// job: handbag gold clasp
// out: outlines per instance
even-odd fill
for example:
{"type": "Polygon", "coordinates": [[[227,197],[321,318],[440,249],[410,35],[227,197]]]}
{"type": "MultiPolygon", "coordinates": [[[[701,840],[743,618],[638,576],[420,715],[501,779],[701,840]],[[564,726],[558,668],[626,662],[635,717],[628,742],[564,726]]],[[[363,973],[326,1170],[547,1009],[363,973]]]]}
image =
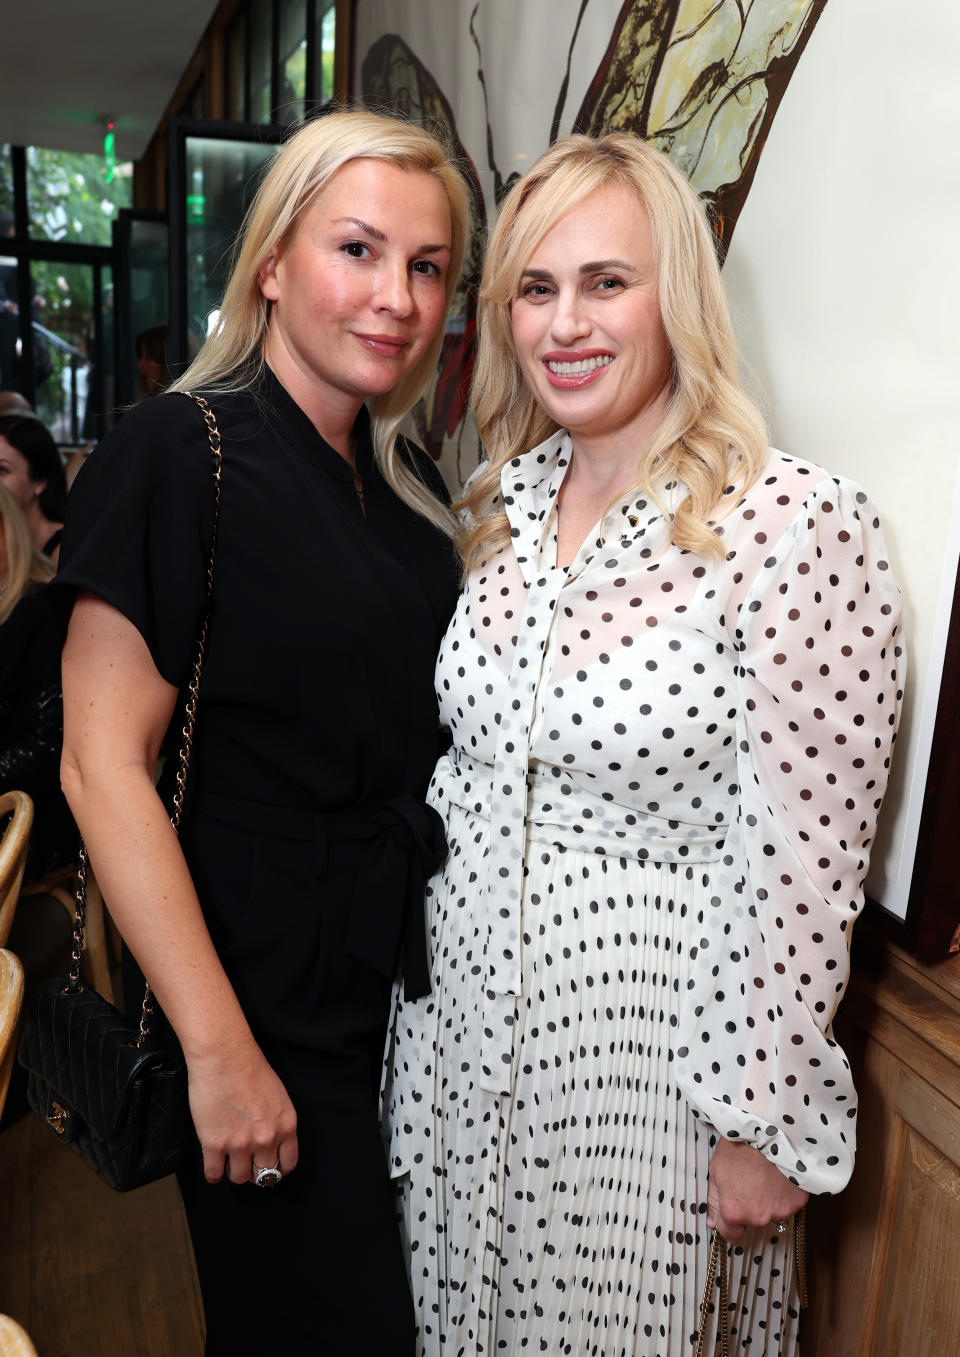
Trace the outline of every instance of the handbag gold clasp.
{"type": "Polygon", "coordinates": [[[69,1118],[69,1111],[62,1106],[61,1104],[54,1100],[46,1117],[47,1124],[59,1135],[63,1135],[66,1129],[66,1124],[69,1118]]]}

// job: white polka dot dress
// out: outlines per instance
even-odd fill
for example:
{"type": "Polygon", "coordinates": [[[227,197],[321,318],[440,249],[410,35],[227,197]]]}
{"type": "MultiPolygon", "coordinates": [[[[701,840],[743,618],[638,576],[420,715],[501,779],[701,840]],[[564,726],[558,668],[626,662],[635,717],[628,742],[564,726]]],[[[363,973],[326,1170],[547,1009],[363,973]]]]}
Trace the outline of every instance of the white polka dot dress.
{"type": "MultiPolygon", "coordinates": [[[[398,1181],[422,1353],[674,1357],[693,1352],[711,1233],[705,1227],[708,1162],[718,1134],[754,1145],[809,1192],[839,1191],[853,1167],[856,1099],[847,1062],[829,1027],[848,975],[848,949],[894,739],[900,696],[900,602],[872,505],[855,485],[776,452],[745,496],[729,492],[717,521],[727,553],[720,562],[671,547],[657,506],[628,497],[609,512],[566,570],[556,567],[556,497],[571,451],[563,432],[505,468],[501,481],[513,542],[470,578],[437,660],[438,694],[454,745],[437,767],[430,798],[446,818],[450,857],[427,891],[435,992],[414,1004],[398,995],[385,1069],[384,1114],[392,1173],[398,1181]]],[[[740,1353],[795,1356],[798,1310],[787,1244],[774,1228],[755,1232],[730,1253],[730,1329],[740,1353]]]]}

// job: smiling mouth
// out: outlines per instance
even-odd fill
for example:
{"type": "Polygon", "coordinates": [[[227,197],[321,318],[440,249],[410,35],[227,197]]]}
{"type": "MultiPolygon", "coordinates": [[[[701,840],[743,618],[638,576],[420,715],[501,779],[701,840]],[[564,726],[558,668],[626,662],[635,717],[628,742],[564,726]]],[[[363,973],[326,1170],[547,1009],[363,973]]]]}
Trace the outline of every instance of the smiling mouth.
{"type": "Polygon", "coordinates": [[[584,376],[609,365],[613,360],[613,355],[599,355],[573,361],[564,361],[548,359],[544,360],[546,366],[551,373],[557,376],[570,377],[584,376]]]}

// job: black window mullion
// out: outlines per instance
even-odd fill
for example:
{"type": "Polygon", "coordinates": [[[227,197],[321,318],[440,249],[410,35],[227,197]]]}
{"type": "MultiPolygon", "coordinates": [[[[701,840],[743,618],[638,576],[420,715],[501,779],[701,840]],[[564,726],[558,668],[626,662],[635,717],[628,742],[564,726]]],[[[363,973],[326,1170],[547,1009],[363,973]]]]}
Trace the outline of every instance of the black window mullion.
{"type": "Polygon", "coordinates": [[[269,122],[276,121],[281,97],[282,84],[280,70],[281,61],[280,54],[280,0],[271,0],[271,58],[270,99],[269,122]]]}
{"type": "Polygon", "coordinates": [[[315,81],[316,15],[316,0],[306,0],[306,25],[307,29],[305,99],[305,116],[308,116],[316,99],[315,81]]]}
{"type": "Polygon", "coordinates": [[[252,48],[252,33],[251,10],[249,0],[245,0],[243,7],[245,17],[244,38],[244,77],[243,100],[243,115],[246,122],[251,122],[251,106],[252,60],[251,56],[252,48]]]}

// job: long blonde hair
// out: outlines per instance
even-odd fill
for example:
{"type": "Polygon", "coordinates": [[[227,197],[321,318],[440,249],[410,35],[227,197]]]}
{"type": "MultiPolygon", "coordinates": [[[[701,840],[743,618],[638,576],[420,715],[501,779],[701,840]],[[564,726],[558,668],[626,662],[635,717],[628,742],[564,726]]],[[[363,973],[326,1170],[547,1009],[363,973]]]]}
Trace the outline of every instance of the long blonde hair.
{"type": "Polygon", "coordinates": [[[621,186],[637,196],[650,221],[662,321],[673,355],[673,387],[668,409],[649,445],[638,450],[636,487],[654,498],[667,481],[679,480],[690,492],[672,513],[671,538],[676,545],[698,553],[721,555],[724,547],[707,521],[732,477],[745,487],[756,477],[768,450],[763,418],[739,385],[735,339],[720,278],[713,236],[699,201],[683,175],[654,147],[628,134],[612,134],[596,139],[576,134],[556,143],[544,153],[506,197],[488,247],[478,309],[479,344],[471,397],[472,410],[487,459],[456,508],[467,511],[459,545],[467,570],[481,564],[510,539],[506,515],[495,503],[502,467],[514,457],[538,445],[558,429],[524,382],[512,335],[511,306],[518,294],[521,276],[540,240],[560,218],[598,189],[621,186]]]}
{"type": "Polygon", "coordinates": [[[5,552],[0,557],[0,625],[7,620],[23,596],[30,582],[45,583],[53,577],[55,569],[52,563],[35,544],[23,513],[15,499],[4,486],[0,483],[0,524],[5,552]]]}
{"type": "MultiPolygon", "coordinates": [[[[444,282],[447,309],[457,288],[469,229],[469,203],[466,183],[437,138],[412,123],[359,109],[332,113],[307,123],[277,152],[249,208],[236,245],[231,274],[220,309],[220,322],[184,374],[169,386],[172,391],[214,389],[239,392],[255,385],[263,370],[262,343],[268,327],[270,305],[259,290],[259,270],[269,255],[280,252],[293,236],[303,214],[342,167],[356,159],[377,159],[400,169],[430,174],[440,183],[449,205],[451,221],[451,258],[444,282]]],[[[383,476],[401,498],[447,533],[453,532],[453,518],[402,459],[396,445],[400,423],[424,391],[438,360],[443,337],[443,326],[414,369],[394,389],[371,400],[374,449],[383,476]]]]}

